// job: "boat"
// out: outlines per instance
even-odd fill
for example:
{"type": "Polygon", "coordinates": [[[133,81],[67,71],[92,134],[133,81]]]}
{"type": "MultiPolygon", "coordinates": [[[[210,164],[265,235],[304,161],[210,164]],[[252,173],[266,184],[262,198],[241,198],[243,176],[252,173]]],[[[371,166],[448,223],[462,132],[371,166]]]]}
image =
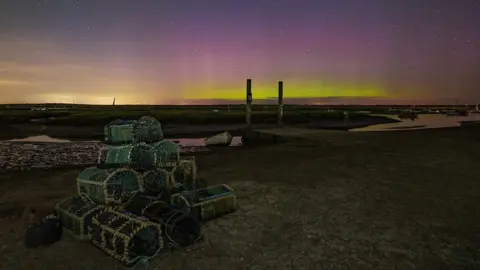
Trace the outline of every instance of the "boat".
{"type": "Polygon", "coordinates": [[[418,118],[418,114],[416,113],[412,110],[404,110],[400,112],[397,116],[401,119],[414,119],[418,118]]]}
{"type": "Polygon", "coordinates": [[[228,131],[225,131],[225,132],[208,137],[204,139],[205,145],[206,146],[228,146],[231,144],[233,137],[228,131]]]}
{"type": "Polygon", "coordinates": [[[476,104],[475,109],[468,112],[473,113],[480,113],[479,106],[479,104],[476,104]]]}
{"type": "Polygon", "coordinates": [[[460,114],[455,110],[446,110],[445,113],[446,116],[457,116],[460,114]]]}
{"type": "Polygon", "coordinates": [[[449,110],[445,112],[446,116],[468,116],[469,114],[469,112],[465,110],[449,110]]]}

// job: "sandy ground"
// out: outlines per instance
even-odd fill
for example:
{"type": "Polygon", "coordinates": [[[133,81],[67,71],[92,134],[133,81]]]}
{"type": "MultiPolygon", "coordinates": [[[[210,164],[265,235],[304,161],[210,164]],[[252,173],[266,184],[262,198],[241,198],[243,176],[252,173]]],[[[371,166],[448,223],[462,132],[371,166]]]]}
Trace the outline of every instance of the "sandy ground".
{"type": "MultiPolygon", "coordinates": [[[[480,269],[480,212],[478,204],[480,200],[480,151],[480,129],[476,128],[449,130],[379,133],[345,133],[327,132],[318,138],[317,142],[292,143],[248,149],[231,149],[197,157],[201,177],[208,180],[209,184],[228,183],[238,192],[239,210],[233,214],[206,223],[203,229],[206,240],[187,249],[159,256],[153,263],[154,269],[480,269]]],[[[87,243],[81,243],[67,237],[52,246],[35,250],[26,250],[23,245],[25,221],[21,216],[27,206],[33,205],[48,212],[58,200],[75,193],[75,178],[80,169],[24,172],[0,175],[0,269],[122,269],[121,265],[87,243]]]]}

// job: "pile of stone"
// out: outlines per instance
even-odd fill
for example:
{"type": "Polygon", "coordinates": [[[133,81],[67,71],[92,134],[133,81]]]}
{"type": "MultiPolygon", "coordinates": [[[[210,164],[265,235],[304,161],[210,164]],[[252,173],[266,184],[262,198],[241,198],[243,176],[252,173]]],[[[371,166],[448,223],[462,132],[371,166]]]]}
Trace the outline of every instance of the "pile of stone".
{"type": "Polygon", "coordinates": [[[4,142],[0,144],[0,171],[15,170],[27,170],[33,168],[48,168],[77,165],[93,164],[97,162],[98,154],[103,145],[101,142],[79,142],[57,143],[26,143],[4,142]]]}

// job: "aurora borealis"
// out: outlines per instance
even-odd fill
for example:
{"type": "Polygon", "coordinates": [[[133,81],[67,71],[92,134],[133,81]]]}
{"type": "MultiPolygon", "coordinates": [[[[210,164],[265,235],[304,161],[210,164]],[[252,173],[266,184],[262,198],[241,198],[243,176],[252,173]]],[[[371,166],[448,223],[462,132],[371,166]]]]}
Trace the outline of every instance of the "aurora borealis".
{"type": "Polygon", "coordinates": [[[340,103],[372,103],[379,102],[402,103],[449,103],[453,101],[475,103],[480,102],[480,2],[475,0],[360,0],[166,0],[158,1],[134,0],[1,0],[0,5],[0,103],[49,102],[108,104],[116,97],[118,104],[209,104],[217,102],[242,102],[246,78],[253,79],[253,98],[259,102],[276,96],[276,84],[279,79],[285,82],[285,98],[305,103],[314,103],[330,100],[340,103]]]}

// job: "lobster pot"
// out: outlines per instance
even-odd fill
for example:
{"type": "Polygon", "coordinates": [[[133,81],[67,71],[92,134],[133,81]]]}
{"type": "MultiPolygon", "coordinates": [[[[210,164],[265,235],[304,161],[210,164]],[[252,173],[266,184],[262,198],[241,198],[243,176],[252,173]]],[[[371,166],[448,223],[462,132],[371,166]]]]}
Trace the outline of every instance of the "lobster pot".
{"type": "Polygon", "coordinates": [[[105,160],[105,164],[117,165],[121,165],[138,169],[147,169],[155,167],[155,155],[153,149],[149,145],[145,144],[131,144],[133,145],[111,146],[109,148],[105,160]]]}
{"type": "Polygon", "coordinates": [[[124,203],[136,193],[143,190],[141,182],[141,175],[135,171],[130,169],[103,169],[96,167],[89,167],[80,173],[77,179],[78,194],[87,198],[97,204],[114,205],[124,203]]]}
{"type": "Polygon", "coordinates": [[[177,166],[173,169],[173,175],[175,183],[180,183],[184,185],[186,189],[192,189],[196,188],[197,185],[196,180],[197,172],[197,168],[194,155],[189,157],[180,159],[177,166]]]}
{"type": "Polygon", "coordinates": [[[105,143],[113,145],[128,144],[134,142],[134,137],[133,132],[136,121],[131,121],[115,120],[107,124],[104,128],[105,143]]]}
{"type": "Polygon", "coordinates": [[[162,224],[165,242],[171,247],[175,248],[179,248],[188,246],[199,240],[201,237],[201,225],[197,218],[192,215],[187,211],[174,205],[172,205],[162,201],[156,201],[143,208],[142,215],[155,222],[162,224]]]}
{"type": "Polygon", "coordinates": [[[164,137],[162,129],[161,124],[158,120],[150,116],[144,116],[139,119],[134,125],[133,130],[133,138],[135,142],[153,143],[154,142],[162,141],[164,137]]]}
{"type": "Polygon", "coordinates": [[[192,212],[196,214],[200,220],[207,220],[222,216],[235,211],[236,205],[236,196],[233,189],[226,185],[219,185],[203,189],[197,190],[196,195],[195,201],[191,205],[192,212]]]}
{"type": "Polygon", "coordinates": [[[153,149],[155,154],[156,164],[157,167],[166,168],[172,168],[178,165],[180,158],[180,147],[175,143],[171,141],[166,140],[158,142],[151,145],[153,149]]]}
{"type": "Polygon", "coordinates": [[[124,210],[133,214],[136,215],[145,217],[151,221],[161,225],[164,238],[166,243],[175,248],[187,246],[200,239],[201,235],[201,226],[197,218],[190,214],[188,208],[186,209],[180,206],[169,204],[167,202],[156,200],[143,196],[137,197],[128,204],[124,206],[124,210]]]}
{"type": "Polygon", "coordinates": [[[76,237],[80,239],[88,239],[88,229],[91,224],[93,216],[99,213],[104,210],[103,206],[96,205],[84,200],[80,197],[70,197],[62,201],[55,206],[55,210],[64,230],[72,234],[76,237]]]}
{"type": "Polygon", "coordinates": [[[142,178],[144,191],[148,194],[152,196],[160,195],[167,190],[171,180],[171,173],[165,170],[160,169],[151,170],[147,171],[142,174],[142,178]]]}
{"type": "Polygon", "coordinates": [[[118,212],[111,209],[109,209],[93,217],[89,232],[90,239],[92,243],[106,253],[125,264],[129,266],[143,258],[149,258],[154,256],[164,247],[161,226],[155,223],[118,212]]]}

